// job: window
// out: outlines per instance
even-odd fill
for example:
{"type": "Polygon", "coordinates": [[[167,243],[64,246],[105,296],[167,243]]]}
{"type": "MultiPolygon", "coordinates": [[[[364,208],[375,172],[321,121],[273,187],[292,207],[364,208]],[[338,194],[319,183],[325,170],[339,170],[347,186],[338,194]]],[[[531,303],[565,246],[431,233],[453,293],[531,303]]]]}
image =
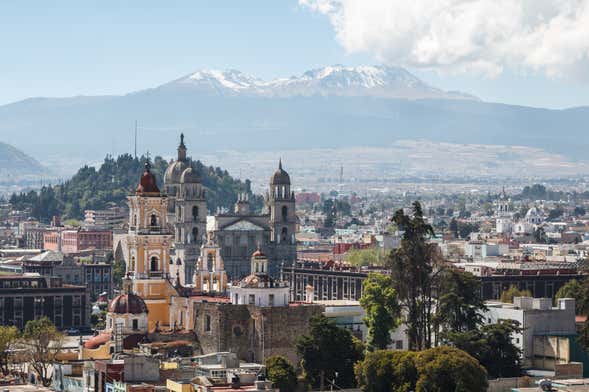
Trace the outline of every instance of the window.
{"type": "Polygon", "coordinates": [[[288,220],[288,208],[287,206],[283,206],[281,211],[282,217],[282,221],[285,222],[288,220]]]}
{"type": "Polygon", "coordinates": [[[401,340],[397,340],[395,343],[395,349],[400,350],[404,349],[403,348],[403,341],[401,340]]]}
{"type": "Polygon", "coordinates": [[[192,238],[193,242],[197,242],[198,240],[198,228],[196,227],[195,226],[192,230],[192,238]]]}
{"type": "Polygon", "coordinates": [[[159,265],[158,258],[154,256],[152,257],[151,258],[151,271],[158,271],[159,269],[159,265]]]}
{"type": "Polygon", "coordinates": [[[270,306],[274,306],[274,294],[269,294],[268,301],[268,305],[270,306]]]}
{"type": "Polygon", "coordinates": [[[207,270],[209,271],[213,271],[214,257],[213,252],[212,254],[211,252],[207,254],[207,270]]]}
{"type": "Polygon", "coordinates": [[[288,230],[285,226],[282,230],[281,235],[281,240],[282,242],[286,242],[288,239],[288,230]]]}
{"type": "Polygon", "coordinates": [[[155,214],[151,214],[150,221],[150,225],[153,226],[157,226],[157,219],[155,214]]]}
{"type": "Polygon", "coordinates": [[[137,330],[138,328],[138,319],[133,319],[132,322],[132,328],[133,330],[137,330]]]}
{"type": "Polygon", "coordinates": [[[197,206],[193,206],[192,211],[192,215],[194,221],[198,220],[199,210],[197,206]]]}
{"type": "Polygon", "coordinates": [[[182,262],[180,258],[178,258],[176,262],[177,265],[182,265],[182,262]]]}
{"type": "Polygon", "coordinates": [[[254,294],[250,294],[249,297],[248,304],[253,305],[255,305],[255,296],[254,294]]]}
{"type": "Polygon", "coordinates": [[[205,320],[205,331],[207,331],[207,332],[211,331],[211,319],[210,315],[206,315],[205,320]]]}

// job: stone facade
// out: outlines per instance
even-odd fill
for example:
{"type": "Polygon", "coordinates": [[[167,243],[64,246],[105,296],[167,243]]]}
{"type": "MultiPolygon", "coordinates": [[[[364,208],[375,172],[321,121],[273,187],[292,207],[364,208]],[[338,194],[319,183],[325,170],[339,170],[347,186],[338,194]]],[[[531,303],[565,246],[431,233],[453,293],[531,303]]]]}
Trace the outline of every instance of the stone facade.
{"type": "Polygon", "coordinates": [[[266,358],[275,355],[282,355],[286,357],[293,363],[297,363],[296,340],[302,335],[308,332],[310,317],[323,313],[324,307],[316,304],[297,304],[284,307],[259,307],[251,305],[235,305],[224,303],[194,302],[194,332],[199,343],[202,354],[224,351],[236,353],[240,359],[253,362],[263,363],[266,358]]]}
{"type": "Polygon", "coordinates": [[[268,255],[270,275],[277,276],[282,264],[291,264],[296,258],[295,234],[297,221],[295,210],[295,196],[291,189],[290,177],[280,162],[277,170],[270,179],[268,191],[265,198],[266,205],[264,214],[251,214],[247,195],[243,194],[239,196],[233,213],[220,213],[207,217],[206,195],[196,173],[186,174],[191,170],[191,162],[187,155],[183,135],[178,150],[178,159],[169,164],[164,177],[164,188],[168,198],[168,221],[176,230],[171,254],[173,259],[172,276],[179,270],[180,283],[184,285],[191,284],[199,254],[199,248],[208,238],[213,240],[220,248],[229,280],[237,280],[250,274],[249,256],[259,247],[268,255]]]}

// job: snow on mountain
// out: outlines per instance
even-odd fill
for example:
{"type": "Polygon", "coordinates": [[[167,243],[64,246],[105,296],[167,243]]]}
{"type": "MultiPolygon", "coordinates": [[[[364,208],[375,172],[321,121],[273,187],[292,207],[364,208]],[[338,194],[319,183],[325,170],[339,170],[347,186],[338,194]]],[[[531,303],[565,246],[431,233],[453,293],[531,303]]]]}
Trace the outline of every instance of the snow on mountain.
{"type": "Polygon", "coordinates": [[[265,81],[251,75],[235,70],[201,70],[162,86],[159,88],[179,88],[196,90],[219,95],[241,95],[239,94],[283,97],[300,96],[372,96],[376,97],[416,99],[426,98],[463,99],[477,100],[477,98],[460,92],[447,92],[431,86],[425,83],[405,69],[399,67],[379,66],[368,66],[348,67],[340,65],[335,65],[307,71],[301,75],[265,81]]]}

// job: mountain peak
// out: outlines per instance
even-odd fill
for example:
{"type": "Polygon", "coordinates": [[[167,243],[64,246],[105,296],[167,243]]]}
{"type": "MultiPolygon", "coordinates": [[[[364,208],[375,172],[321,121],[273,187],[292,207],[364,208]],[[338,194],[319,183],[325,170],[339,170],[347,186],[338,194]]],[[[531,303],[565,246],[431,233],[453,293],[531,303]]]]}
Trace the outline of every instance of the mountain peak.
{"type": "Polygon", "coordinates": [[[167,88],[172,87],[194,90],[215,95],[237,95],[244,94],[251,95],[284,97],[301,96],[369,96],[385,98],[415,99],[428,98],[457,99],[478,99],[471,96],[457,92],[449,92],[430,86],[403,68],[399,67],[379,65],[351,67],[337,64],[309,70],[300,75],[266,81],[234,69],[222,70],[200,70],[162,86],[167,88]]]}

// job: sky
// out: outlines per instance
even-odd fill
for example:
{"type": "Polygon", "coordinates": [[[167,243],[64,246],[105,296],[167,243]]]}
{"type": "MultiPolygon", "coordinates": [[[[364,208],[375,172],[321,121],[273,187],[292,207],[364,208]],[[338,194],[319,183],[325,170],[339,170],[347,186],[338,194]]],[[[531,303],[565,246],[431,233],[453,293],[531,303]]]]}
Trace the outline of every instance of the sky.
{"type": "Polygon", "coordinates": [[[541,107],[558,108],[589,105],[589,0],[411,0],[331,0],[173,1],[46,1],[9,0],[0,2],[0,105],[32,97],[62,97],[78,95],[122,94],[159,85],[200,69],[236,69],[267,79],[300,74],[309,69],[334,64],[356,65],[386,64],[403,66],[430,84],[448,90],[458,90],[475,95],[486,101],[541,107]]]}

